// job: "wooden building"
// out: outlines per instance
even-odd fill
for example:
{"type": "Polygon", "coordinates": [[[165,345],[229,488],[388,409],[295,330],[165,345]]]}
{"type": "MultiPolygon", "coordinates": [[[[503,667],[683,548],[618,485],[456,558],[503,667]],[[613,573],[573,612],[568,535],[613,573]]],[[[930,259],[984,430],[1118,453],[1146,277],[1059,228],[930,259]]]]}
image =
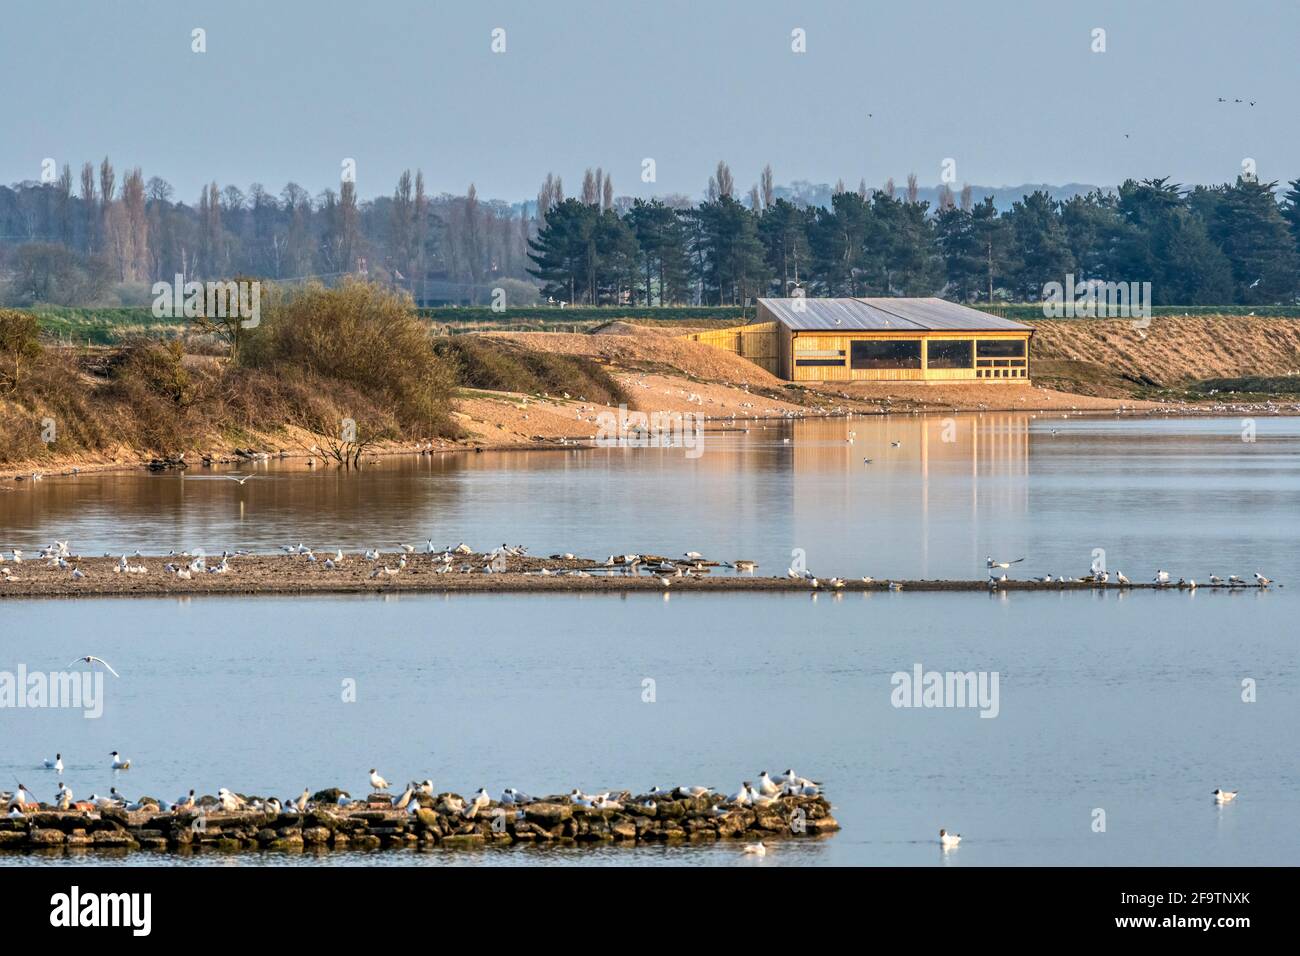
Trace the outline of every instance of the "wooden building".
{"type": "Polygon", "coordinates": [[[732,351],[788,381],[886,381],[936,383],[967,382],[1026,383],[1030,380],[1029,352],[1032,327],[937,298],[759,298],[756,319],[746,326],[694,334],[693,339],[732,351]]]}

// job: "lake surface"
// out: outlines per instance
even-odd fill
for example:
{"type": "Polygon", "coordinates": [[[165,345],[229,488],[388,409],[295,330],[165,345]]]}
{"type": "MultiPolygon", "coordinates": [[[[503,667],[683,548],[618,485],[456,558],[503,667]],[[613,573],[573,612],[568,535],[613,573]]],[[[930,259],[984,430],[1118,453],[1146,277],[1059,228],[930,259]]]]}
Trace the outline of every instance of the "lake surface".
{"type": "MultiPolygon", "coordinates": [[[[536,554],[701,551],[714,558],[757,558],[762,573],[781,573],[798,547],[818,574],[982,578],[985,554],[1027,558],[1014,574],[1084,573],[1099,547],[1109,567],[1145,581],[1159,567],[1189,577],[1262,571],[1287,586],[1266,591],[1003,594],[677,594],[135,599],[0,602],[0,670],[59,668],[91,652],[113,662],[102,719],[62,710],[0,710],[0,773],[50,799],[57,782],[39,763],[59,749],[78,795],[118,788],[172,799],[190,787],[286,795],[337,784],[360,794],[371,765],[395,781],[431,776],[438,788],[545,791],[701,783],[726,788],[788,766],[824,782],[844,830],[829,839],[784,842],[764,861],[741,858],[736,847],[257,856],[264,863],[735,864],[1018,865],[1293,864],[1300,779],[1293,736],[1300,719],[1295,585],[1300,569],[1300,421],[1258,418],[1255,442],[1243,442],[1240,419],[1127,420],[992,414],[822,420],[710,435],[699,459],[672,448],[496,453],[387,461],[358,475],[272,464],[245,485],[131,473],[6,484],[0,495],[0,547],[34,547],[68,536],[79,551],[271,549],[300,540],[319,547],[524,543],[536,554]],[[998,675],[997,717],[966,707],[896,708],[891,675],[915,668],[998,675]],[[965,835],[960,849],[943,854],[934,842],[940,825],[965,835]],[[131,756],[133,769],[113,777],[108,751],[131,756]],[[1211,789],[1241,789],[1234,805],[1214,807],[1211,789]],[[356,680],[357,701],[341,700],[346,679],[356,680]],[[1243,681],[1254,681],[1256,701],[1243,702],[1243,681]],[[654,680],[655,702],[643,702],[644,680],[654,680]]],[[[29,856],[0,862],[58,865],[66,859],[29,856]]],[[[136,855],[106,864],[181,861],[136,855]]]]}

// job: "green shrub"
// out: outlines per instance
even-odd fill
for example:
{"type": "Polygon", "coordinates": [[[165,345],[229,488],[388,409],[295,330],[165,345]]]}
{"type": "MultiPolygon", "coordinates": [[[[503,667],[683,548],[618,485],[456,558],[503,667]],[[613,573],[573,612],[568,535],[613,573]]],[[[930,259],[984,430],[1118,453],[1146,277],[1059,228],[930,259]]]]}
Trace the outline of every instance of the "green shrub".
{"type": "Polygon", "coordinates": [[[418,318],[410,298],[374,284],[350,280],[336,287],[310,286],[288,293],[273,291],[269,297],[264,293],[260,325],[250,331],[237,360],[247,368],[269,371],[282,367],[310,372],[334,383],[342,383],[379,398],[404,432],[414,435],[449,435],[457,432],[450,415],[455,379],[449,367],[434,354],[428,326],[418,318]]]}

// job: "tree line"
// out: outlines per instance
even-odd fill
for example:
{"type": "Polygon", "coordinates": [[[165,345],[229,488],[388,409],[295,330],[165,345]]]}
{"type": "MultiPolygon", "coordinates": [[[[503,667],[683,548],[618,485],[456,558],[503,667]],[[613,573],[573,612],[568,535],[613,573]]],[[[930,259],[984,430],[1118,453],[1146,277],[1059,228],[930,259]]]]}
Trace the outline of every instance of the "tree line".
{"type": "Polygon", "coordinates": [[[480,199],[473,184],[461,195],[427,193],[422,172],[403,172],[390,195],[359,201],[354,181],[312,196],[292,182],[275,195],[256,182],[247,189],[210,183],[193,203],[181,202],[168,182],[133,168],[120,177],[108,159],[83,165],[76,182],[68,165],[53,180],[0,187],[0,297],[9,304],[126,304],[142,300],[153,280],[246,277],[282,280],[359,275],[406,290],[423,302],[485,303],[495,288],[505,288],[507,305],[527,305],[538,296],[573,304],[738,305],[762,295],[938,295],[967,302],[1038,301],[1048,281],[1151,281],[1154,305],[1291,304],[1300,296],[1300,178],[1279,196],[1278,185],[1243,176],[1231,183],[1186,188],[1165,178],[1137,180],[1061,200],[1036,190],[1002,210],[967,186],[956,193],[944,185],[935,204],[920,200],[915,175],[901,188],[836,185],[828,205],[813,206],[781,196],[770,167],[742,198],[727,163],[718,163],[699,202],[680,195],[645,200],[615,196],[612,179],[600,169],[586,171],[578,196],[566,197],[561,178],[548,173],[535,201],[516,205],[480,199]]]}
{"type": "Polygon", "coordinates": [[[354,180],[315,195],[291,181],[276,195],[257,182],[245,191],[236,186],[206,185],[192,204],[179,200],[169,182],[133,169],[120,178],[107,157],[98,165],[85,163],[76,182],[68,165],[50,182],[25,182],[0,189],[0,300],[11,305],[47,304],[72,305],[138,304],[146,300],[150,283],[183,274],[187,280],[223,279],[238,276],[275,280],[318,279],[327,282],[350,274],[408,290],[415,296],[454,301],[486,301],[492,285],[506,281],[525,291],[533,288],[527,273],[526,243],[533,224],[508,203],[480,200],[472,183],[463,195],[429,195],[421,171],[402,173],[391,195],[360,201],[354,180]]]}
{"type": "Polygon", "coordinates": [[[597,198],[566,199],[544,189],[539,202],[541,229],[529,245],[533,274],[548,297],[583,304],[740,304],[763,295],[894,296],[938,295],[967,302],[1039,301],[1048,282],[1096,280],[1111,282],[1150,281],[1155,305],[1290,304],[1300,297],[1300,178],[1279,201],[1275,184],[1241,176],[1233,183],[1187,189],[1164,178],[1126,181],[1114,191],[1095,190],[1060,202],[1041,190],[1030,193],[1000,213],[989,196],[977,202],[969,186],[956,193],[941,187],[936,207],[918,199],[915,176],[901,192],[889,181],[880,189],[836,187],[828,207],[801,206],[775,195],[770,166],[744,202],[736,197],[731,171],[721,162],[701,203],[689,206],[636,198],[620,210],[597,198]]]}

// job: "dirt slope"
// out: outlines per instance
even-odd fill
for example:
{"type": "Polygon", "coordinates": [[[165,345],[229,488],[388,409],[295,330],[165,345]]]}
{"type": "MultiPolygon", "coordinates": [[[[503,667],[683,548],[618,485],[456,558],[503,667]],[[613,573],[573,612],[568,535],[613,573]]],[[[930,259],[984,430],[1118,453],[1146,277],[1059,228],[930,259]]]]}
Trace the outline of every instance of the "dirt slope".
{"type": "Polygon", "coordinates": [[[607,327],[607,331],[596,334],[570,333],[481,333],[486,337],[512,341],[532,350],[589,356],[610,361],[623,368],[652,370],[670,367],[705,382],[767,388],[782,387],[785,383],[751,362],[729,352],[682,338],[683,330],[676,328],[665,330],[618,323],[607,327]]]}

